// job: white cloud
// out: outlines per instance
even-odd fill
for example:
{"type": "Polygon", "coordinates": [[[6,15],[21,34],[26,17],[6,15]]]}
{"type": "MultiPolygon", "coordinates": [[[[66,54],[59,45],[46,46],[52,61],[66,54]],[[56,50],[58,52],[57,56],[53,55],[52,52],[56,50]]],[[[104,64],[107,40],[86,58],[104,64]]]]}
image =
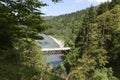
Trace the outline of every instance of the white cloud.
{"type": "Polygon", "coordinates": [[[82,1],[87,1],[91,3],[96,2],[100,3],[109,1],[113,1],[111,0],[75,0],[75,2],[80,3],[82,1]]]}

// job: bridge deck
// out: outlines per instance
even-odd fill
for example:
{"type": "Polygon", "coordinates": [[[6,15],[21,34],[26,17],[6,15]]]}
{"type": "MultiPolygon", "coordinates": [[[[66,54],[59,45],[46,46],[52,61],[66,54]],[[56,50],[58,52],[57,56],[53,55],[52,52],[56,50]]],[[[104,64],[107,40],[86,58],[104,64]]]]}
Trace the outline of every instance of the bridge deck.
{"type": "Polygon", "coordinates": [[[45,48],[41,50],[43,51],[59,51],[70,50],[72,48],[68,47],[63,47],[65,48],[45,48]]]}

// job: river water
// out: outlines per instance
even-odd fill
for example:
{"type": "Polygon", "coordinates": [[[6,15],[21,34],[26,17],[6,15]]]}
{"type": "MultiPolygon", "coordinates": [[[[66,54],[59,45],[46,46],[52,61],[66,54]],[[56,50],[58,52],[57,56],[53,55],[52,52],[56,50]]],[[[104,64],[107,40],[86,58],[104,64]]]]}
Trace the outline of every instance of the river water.
{"type": "MultiPolygon", "coordinates": [[[[41,36],[45,39],[37,41],[41,44],[41,48],[45,49],[46,48],[59,48],[59,45],[51,38],[47,35],[43,34],[40,34],[40,36],[41,36]]],[[[51,65],[55,67],[56,66],[57,66],[63,61],[62,56],[54,55],[48,55],[50,56],[46,55],[46,62],[51,65]]]]}

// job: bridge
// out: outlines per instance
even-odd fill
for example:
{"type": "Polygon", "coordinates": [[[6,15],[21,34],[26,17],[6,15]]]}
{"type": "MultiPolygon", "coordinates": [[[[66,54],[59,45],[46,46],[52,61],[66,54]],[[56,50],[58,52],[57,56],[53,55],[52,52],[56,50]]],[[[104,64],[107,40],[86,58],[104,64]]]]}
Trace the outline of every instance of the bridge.
{"type": "Polygon", "coordinates": [[[68,47],[64,47],[60,48],[45,48],[41,50],[45,53],[44,54],[49,56],[53,55],[54,57],[54,55],[59,56],[64,56],[64,54],[65,52],[70,50],[72,48],[68,47]]]}
{"type": "Polygon", "coordinates": [[[40,44],[42,52],[43,51],[46,58],[46,62],[53,66],[54,67],[55,67],[60,64],[63,60],[63,56],[69,52],[71,48],[69,47],[64,47],[64,41],[60,41],[49,35],[41,34],[39,35],[41,36],[45,39],[41,40],[36,40],[36,43],[37,41],[39,45],[40,44]]]}

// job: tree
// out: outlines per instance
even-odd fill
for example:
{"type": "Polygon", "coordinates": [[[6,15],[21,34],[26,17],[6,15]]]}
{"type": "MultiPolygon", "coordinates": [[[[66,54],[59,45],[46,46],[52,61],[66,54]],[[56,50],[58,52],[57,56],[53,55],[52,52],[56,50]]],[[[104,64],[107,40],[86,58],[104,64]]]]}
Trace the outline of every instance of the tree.
{"type": "Polygon", "coordinates": [[[79,57],[78,53],[78,49],[75,49],[71,51],[65,56],[65,59],[63,63],[66,69],[66,72],[69,73],[71,68],[75,66],[77,63],[78,57],[79,57]]]}
{"type": "Polygon", "coordinates": [[[120,35],[119,30],[120,32],[120,23],[119,25],[120,17],[119,19],[120,15],[120,5],[116,5],[111,11],[108,11],[103,14],[104,15],[99,16],[99,22],[98,24],[103,30],[102,29],[105,41],[105,47],[108,52],[109,60],[109,64],[106,66],[111,67],[112,67],[114,72],[114,74],[115,76],[120,78],[119,74],[120,70],[118,67],[120,66],[119,61],[120,61],[119,56],[120,58],[119,54],[120,56],[119,52],[120,53],[119,51],[120,45],[119,39],[120,41],[119,33],[120,35]]]}
{"type": "Polygon", "coordinates": [[[42,18],[40,16],[41,13],[40,13],[39,9],[36,8],[39,8],[45,4],[40,3],[38,0],[24,0],[26,1],[22,0],[21,1],[19,0],[12,0],[8,1],[10,0],[4,1],[5,0],[1,1],[0,2],[1,13],[0,16],[1,17],[0,24],[1,31],[0,38],[1,42],[0,40],[0,49],[4,49],[4,45],[6,48],[6,46],[10,47],[9,46],[13,47],[13,43],[15,39],[22,38],[28,38],[33,39],[40,38],[36,35],[39,33],[44,30],[45,30],[45,27],[42,26],[42,22],[43,22],[42,18]]]}
{"type": "Polygon", "coordinates": [[[63,0],[51,0],[54,2],[58,2],[63,0]]]}
{"type": "Polygon", "coordinates": [[[37,35],[46,29],[46,27],[42,24],[43,22],[41,15],[42,14],[39,9],[40,7],[46,5],[36,0],[3,0],[1,1],[0,2],[0,76],[1,74],[0,79],[3,80],[30,80],[30,79],[34,80],[38,80],[42,78],[44,73],[45,73],[46,67],[46,65],[44,61],[42,52],[38,49],[40,48],[35,42],[36,39],[41,39],[43,38],[37,35]]]}
{"type": "Polygon", "coordinates": [[[106,2],[101,4],[98,6],[97,13],[97,15],[100,15],[108,10],[109,10],[109,8],[110,2],[106,2]]]}
{"type": "MultiPolygon", "coordinates": [[[[40,46],[34,41],[37,39],[42,39],[42,37],[37,34],[44,32],[43,31],[47,28],[43,23],[44,21],[41,16],[42,14],[40,10],[41,7],[47,5],[42,3],[38,0],[1,0],[0,3],[0,56],[0,79],[3,80],[52,80],[56,78],[58,79],[60,77],[55,74],[56,73],[51,73],[51,69],[47,68],[44,58],[44,56],[40,50],[40,46]]],[[[60,1],[58,0],[51,0],[55,2],[60,1]]]]}
{"type": "Polygon", "coordinates": [[[111,68],[101,68],[103,69],[98,69],[94,72],[92,80],[120,80],[118,79],[117,78],[113,76],[113,72],[111,68]]]}
{"type": "Polygon", "coordinates": [[[82,25],[83,27],[81,31],[82,34],[78,35],[81,37],[79,38],[78,36],[77,40],[78,39],[76,43],[78,46],[75,47],[79,48],[79,58],[76,60],[77,62],[75,66],[75,67],[72,68],[70,73],[69,74],[69,79],[67,80],[89,80],[91,79],[93,75],[92,75],[94,71],[98,68],[100,68],[104,67],[107,62],[107,56],[106,54],[107,52],[104,47],[104,39],[101,38],[103,38],[102,34],[100,30],[100,27],[97,26],[97,22],[96,17],[97,19],[96,9],[94,7],[90,7],[90,8],[85,16],[83,20],[83,24],[82,25]],[[82,45],[78,45],[78,43],[82,43],[82,45]]]}
{"type": "Polygon", "coordinates": [[[112,2],[110,4],[110,9],[114,8],[115,6],[119,4],[120,6],[120,1],[118,0],[112,0],[112,2]]]}
{"type": "Polygon", "coordinates": [[[53,18],[46,21],[46,24],[52,26],[52,27],[45,31],[45,34],[49,34],[61,40],[64,40],[65,44],[65,46],[69,46],[74,47],[75,43],[74,43],[79,31],[80,30],[82,26],[81,27],[83,17],[85,13],[88,9],[86,10],[79,11],[69,14],[61,15],[53,18]]]}

